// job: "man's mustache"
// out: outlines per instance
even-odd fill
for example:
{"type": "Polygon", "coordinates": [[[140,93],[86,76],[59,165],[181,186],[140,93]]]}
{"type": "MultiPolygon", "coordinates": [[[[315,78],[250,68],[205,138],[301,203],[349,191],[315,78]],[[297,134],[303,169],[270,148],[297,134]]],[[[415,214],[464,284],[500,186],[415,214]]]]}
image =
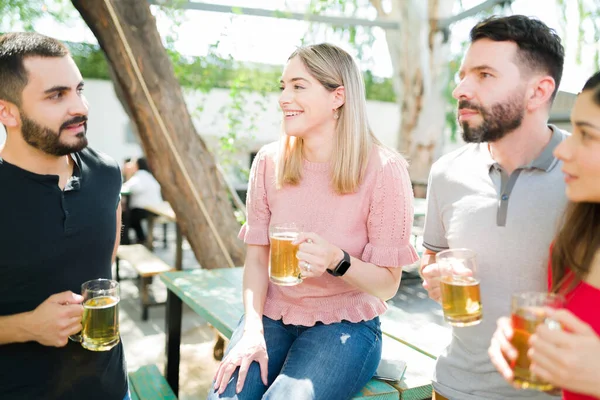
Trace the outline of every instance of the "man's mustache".
{"type": "Polygon", "coordinates": [[[63,123],[60,128],[59,131],[61,131],[72,125],[80,124],[83,123],[87,123],[89,117],[81,115],[83,116],[77,116],[63,123]]]}
{"type": "Polygon", "coordinates": [[[462,100],[458,102],[458,108],[459,110],[463,109],[467,109],[476,111],[481,112],[482,110],[483,109],[479,106],[466,100],[462,100]]]}

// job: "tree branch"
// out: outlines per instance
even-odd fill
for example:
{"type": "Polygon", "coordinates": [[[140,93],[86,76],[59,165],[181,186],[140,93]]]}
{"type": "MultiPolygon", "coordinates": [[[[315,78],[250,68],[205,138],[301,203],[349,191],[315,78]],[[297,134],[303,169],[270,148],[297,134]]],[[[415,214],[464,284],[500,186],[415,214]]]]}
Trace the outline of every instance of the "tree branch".
{"type": "Polygon", "coordinates": [[[372,5],[377,11],[379,17],[385,17],[388,15],[383,8],[381,0],[370,0],[370,2],[372,5]]]}

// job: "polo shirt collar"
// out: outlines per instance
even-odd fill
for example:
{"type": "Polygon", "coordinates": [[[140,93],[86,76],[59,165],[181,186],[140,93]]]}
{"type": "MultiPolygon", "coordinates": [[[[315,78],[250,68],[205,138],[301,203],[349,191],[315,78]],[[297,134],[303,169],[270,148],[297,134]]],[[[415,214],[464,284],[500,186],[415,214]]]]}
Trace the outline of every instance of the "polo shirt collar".
{"type": "MultiPolygon", "coordinates": [[[[520,167],[520,169],[538,169],[547,172],[551,170],[559,160],[554,155],[554,151],[558,145],[562,142],[563,137],[559,129],[555,126],[551,124],[547,126],[552,130],[552,135],[549,142],[538,157],[528,164],[524,166],[520,167]]],[[[489,171],[493,167],[500,169],[500,165],[493,159],[490,153],[487,142],[479,143],[479,150],[484,164],[489,171]]]]}

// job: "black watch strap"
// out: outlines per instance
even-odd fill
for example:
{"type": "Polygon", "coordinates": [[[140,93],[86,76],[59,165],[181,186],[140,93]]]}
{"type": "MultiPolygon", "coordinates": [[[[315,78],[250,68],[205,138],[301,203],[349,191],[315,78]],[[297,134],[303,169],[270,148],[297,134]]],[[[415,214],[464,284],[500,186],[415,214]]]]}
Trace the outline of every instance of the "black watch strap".
{"type": "Polygon", "coordinates": [[[349,255],[346,251],[342,250],[343,254],[343,258],[337,265],[333,270],[327,270],[327,272],[336,277],[343,276],[351,266],[351,259],[349,255]]]}

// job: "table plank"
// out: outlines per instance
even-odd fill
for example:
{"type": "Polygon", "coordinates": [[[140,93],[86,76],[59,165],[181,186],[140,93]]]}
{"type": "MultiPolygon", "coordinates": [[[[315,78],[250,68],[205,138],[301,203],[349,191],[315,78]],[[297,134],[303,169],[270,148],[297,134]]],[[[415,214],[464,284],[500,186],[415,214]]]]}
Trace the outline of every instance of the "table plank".
{"type": "Polygon", "coordinates": [[[230,338],[243,312],[243,303],[241,295],[241,285],[237,287],[233,286],[227,281],[223,279],[223,284],[219,285],[217,280],[222,278],[211,274],[209,270],[194,270],[187,271],[168,272],[161,274],[161,279],[169,290],[173,291],[180,299],[225,336],[230,338]],[[215,304],[215,296],[223,300],[219,304],[215,304]]]}
{"type": "Polygon", "coordinates": [[[172,222],[176,222],[176,215],[170,204],[166,200],[161,203],[156,205],[146,206],[143,208],[154,214],[165,218],[172,222]]]}
{"type": "Polygon", "coordinates": [[[451,338],[451,330],[450,326],[442,326],[430,321],[426,317],[411,314],[397,307],[390,306],[386,313],[380,317],[382,326],[382,330],[385,334],[433,359],[443,352],[451,338]]]}

